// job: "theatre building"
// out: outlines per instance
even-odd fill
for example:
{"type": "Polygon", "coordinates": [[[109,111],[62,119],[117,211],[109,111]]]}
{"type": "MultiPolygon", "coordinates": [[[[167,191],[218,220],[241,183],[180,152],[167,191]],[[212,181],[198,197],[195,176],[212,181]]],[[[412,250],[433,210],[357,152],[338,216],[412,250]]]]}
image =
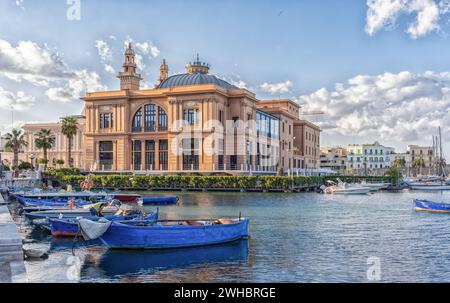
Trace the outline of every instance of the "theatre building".
{"type": "Polygon", "coordinates": [[[285,170],[297,168],[318,168],[320,130],[315,124],[298,119],[300,108],[297,103],[289,100],[258,100],[253,92],[233,85],[211,74],[209,65],[199,60],[188,64],[185,73],[169,76],[169,68],[165,60],[161,63],[159,80],[153,89],[140,89],[141,76],[137,71],[134,52],[130,44],[125,53],[124,70],[117,75],[120,81],[120,90],[115,91],[87,93],[83,99],[85,103],[84,148],[84,169],[96,171],[131,171],[164,172],[197,171],[206,173],[218,171],[275,172],[281,168],[285,170]]]}

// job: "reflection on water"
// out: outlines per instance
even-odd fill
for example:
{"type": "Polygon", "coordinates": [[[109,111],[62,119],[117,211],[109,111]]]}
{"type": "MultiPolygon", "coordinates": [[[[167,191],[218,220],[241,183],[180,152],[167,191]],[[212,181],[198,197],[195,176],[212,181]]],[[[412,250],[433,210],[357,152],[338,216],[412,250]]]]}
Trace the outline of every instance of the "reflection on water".
{"type": "Polygon", "coordinates": [[[145,275],[151,274],[160,271],[177,268],[184,268],[192,265],[199,264],[206,266],[210,263],[242,261],[246,261],[248,256],[248,240],[233,241],[235,242],[219,245],[190,248],[146,251],[124,250],[109,250],[105,252],[100,261],[99,267],[110,277],[115,277],[132,274],[136,275],[140,274],[145,275]]]}
{"type": "MultiPolygon", "coordinates": [[[[83,261],[80,271],[80,282],[296,282],[367,282],[368,258],[373,257],[379,258],[381,269],[381,282],[450,282],[450,214],[418,213],[413,210],[413,198],[450,202],[450,192],[413,192],[405,191],[397,193],[380,193],[362,196],[336,196],[311,193],[239,193],[183,192],[174,193],[180,196],[180,205],[159,207],[162,217],[206,218],[221,216],[237,216],[241,211],[243,216],[250,218],[250,240],[216,246],[178,250],[156,251],[110,251],[97,243],[76,242],[75,254],[83,261]]],[[[20,229],[28,238],[39,239],[38,245],[49,245],[51,249],[47,261],[26,262],[30,281],[54,282],[65,281],[67,260],[72,254],[72,239],[54,240],[46,233],[24,224],[20,229]]]]}

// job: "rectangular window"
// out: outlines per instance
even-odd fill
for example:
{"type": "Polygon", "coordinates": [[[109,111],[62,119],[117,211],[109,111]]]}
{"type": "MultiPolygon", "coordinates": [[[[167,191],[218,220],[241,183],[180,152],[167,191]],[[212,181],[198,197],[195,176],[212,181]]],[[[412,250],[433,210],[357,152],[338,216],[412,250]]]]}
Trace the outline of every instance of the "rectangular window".
{"type": "Polygon", "coordinates": [[[247,139],[246,144],[246,162],[247,166],[251,166],[252,164],[252,145],[249,139],[248,141],[247,139]]]}
{"type": "Polygon", "coordinates": [[[139,132],[141,131],[142,119],[142,111],[140,108],[139,111],[137,111],[133,119],[132,124],[132,132],[139,132]]]}
{"type": "Polygon", "coordinates": [[[155,141],[153,140],[146,140],[145,143],[145,169],[148,170],[156,170],[155,163],[155,141]]]}
{"type": "Polygon", "coordinates": [[[199,168],[199,140],[197,139],[192,138],[190,139],[183,139],[182,143],[183,151],[183,170],[198,170],[199,168]]]}
{"type": "Polygon", "coordinates": [[[238,169],[237,160],[237,155],[230,155],[230,170],[236,170],[238,169]]]}
{"type": "Polygon", "coordinates": [[[99,144],[99,159],[100,169],[103,170],[110,170],[112,169],[113,161],[113,142],[111,141],[100,141],[99,144]]]}
{"type": "Polygon", "coordinates": [[[199,113],[198,109],[185,109],[183,112],[183,118],[186,124],[191,125],[198,124],[199,120],[199,113]]]}
{"type": "Polygon", "coordinates": [[[133,168],[135,170],[141,170],[142,156],[141,142],[140,140],[136,140],[132,142],[132,154],[133,160],[132,158],[133,168]]]}
{"type": "Polygon", "coordinates": [[[144,110],[145,132],[154,132],[156,129],[156,106],[153,104],[152,104],[145,105],[144,110]]]}
{"type": "Polygon", "coordinates": [[[168,170],[168,140],[159,140],[159,159],[160,169],[163,170],[168,170]]]}
{"type": "Polygon", "coordinates": [[[166,112],[160,107],[159,106],[158,119],[158,130],[161,131],[167,131],[167,129],[168,121],[166,112]]]}
{"type": "Polygon", "coordinates": [[[100,113],[99,116],[99,125],[100,129],[112,128],[113,126],[112,120],[113,118],[113,114],[111,113],[100,113]]]}
{"type": "Polygon", "coordinates": [[[219,122],[223,124],[224,120],[223,122],[223,111],[221,110],[219,110],[219,112],[218,116],[219,122]]]}
{"type": "Polygon", "coordinates": [[[224,140],[222,139],[218,139],[218,145],[219,143],[218,150],[218,168],[219,170],[223,170],[224,168],[224,140]]]}
{"type": "Polygon", "coordinates": [[[110,119],[109,113],[104,113],[104,128],[109,128],[110,126],[110,121],[109,117],[110,119]]]}

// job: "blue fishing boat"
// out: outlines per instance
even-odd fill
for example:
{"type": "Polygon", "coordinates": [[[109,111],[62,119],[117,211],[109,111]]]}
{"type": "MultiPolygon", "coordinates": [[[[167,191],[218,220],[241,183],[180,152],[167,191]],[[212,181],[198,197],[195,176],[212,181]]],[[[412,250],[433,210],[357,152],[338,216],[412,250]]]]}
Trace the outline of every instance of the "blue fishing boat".
{"type": "Polygon", "coordinates": [[[179,220],[161,220],[156,223],[146,224],[135,224],[131,222],[124,221],[118,222],[113,221],[104,234],[100,236],[101,241],[109,248],[116,249],[159,249],[204,246],[229,242],[244,238],[249,236],[249,220],[246,218],[236,218],[238,219],[198,220],[193,221],[179,220]]]}
{"type": "MultiPolygon", "coordinates": [[[[26,207],[62,207],[70,205],[68,200],[56,199],[40,199],[32,198],[18,197],[18,202],[26,207]]],[[[77,207],[78,206],[86,206],[84,205],[92,204],[92,202],[83,200],[73,200],[73,205],[77,207]]]]}
{"type": "MultiPolygon", "coordinates": [[[[54,219],[48,218],[50,229],[52,235],[58,237],[72,236],[76,236],[80,231],[78,222],[80,221],[76,218],[58,219],[54,219]]],[[[110,221],[120,221],[137,220],[147,222],[154,222],[158,220],[158,210],[146,215],[141,214],[137,214],[125,216],[119,216],[115,215],[103,217],[93,216],[86,218],[92,221],[97,221],[101,218],[104,218],[110,221]]]]}
{"type": "Polygon", "coordinates": [[[450,204],[446,203],[434,202],[427,200],[414,199],[415,209],[417,211],[437,212],[444,213],[450,213],[450,204]]]}
{"type": "Polygon", "coordinates": [[[176,205],[179,199],[177,196],[146,196],[142,198],[143,204],[144,205],[176,205]]]}
{"type": "MultiPolygon", "coordinates": [[[[25,217],[31,220],[39,219],[60,218],[73,218],[84,217],[84,218],[92,216],[91,211],[87,208],[77,208],[73,209],[63,208],[55,208],[55,209],[35,211],[25,213],[25,217]]],[[[114,215],[119,209],[115,207],[106,207],[101,211],[104,216],[110,215],[114,215]]]]}
{"type": "Polygon", "coordinates": [[[133,194],[113,193],[107,193],[85,192],[58,192],[56,193],[38,193],[18,195],[16,197],[19,203],[23,203],[24,198],[30,199],[41,200],[47,200],[61,202],[67,202],[72,199],[73,200],[81,201],[92,202],[92,200],[101,201],[105,201],[114,199],[119,201],[123,203],[136,202],[140,197],[140,195],[133,194]]]}

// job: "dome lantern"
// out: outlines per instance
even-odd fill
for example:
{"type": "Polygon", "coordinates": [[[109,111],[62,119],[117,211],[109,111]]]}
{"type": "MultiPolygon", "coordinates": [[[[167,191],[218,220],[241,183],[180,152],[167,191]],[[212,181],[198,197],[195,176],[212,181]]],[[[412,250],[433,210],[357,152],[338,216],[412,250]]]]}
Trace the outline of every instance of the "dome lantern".
{"type": "Polygon", "coordinates": [[[186,72],[190,74],[197,73],[206,74],[210,73],[209,72],[210,65],[209,64],[205,62],[201,62],[199,58],[199,54],[197,54],[196,61],[192,62],[189,62],[186,67],[186,72]]]}

